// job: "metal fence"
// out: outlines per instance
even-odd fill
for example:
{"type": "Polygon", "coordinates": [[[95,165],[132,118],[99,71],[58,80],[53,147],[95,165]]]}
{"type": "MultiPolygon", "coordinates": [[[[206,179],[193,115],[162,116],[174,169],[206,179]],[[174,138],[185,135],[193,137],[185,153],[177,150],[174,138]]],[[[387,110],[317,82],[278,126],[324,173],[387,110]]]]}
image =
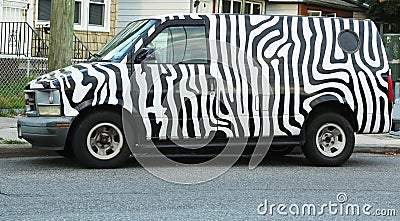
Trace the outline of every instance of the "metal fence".
{"type": "MultiPolygon", "coordinates": [[[[49,50],[50,32],[50,28],[45,26],[39,26],[36,28],[33,27],[26,22],[0,22],[0,54],[7,55],[11,55],[31,57],[47,57],[49,50]]],[[[74,59],[86,59],[93,55],[90,50],[80,38],[73,34],[73,46],[72,50],[74,59]]]]}
{"type": "MultiPolygon", "coordinates": [[[[23,93],[25,85],[30,81],[41,75],[48,73],[48,62],[47,58],[19,57],[6,57],[2,56],[0,59],[0,112],[11,113],[15,111],[20,112],[25,108],[24,99],[24,93],[23,93]]],[[[72,63],[79,63],[85,60],[73,60],[72,63]]]]}
{"type": "Polygon", "coordinates": [[[45,57],[48,53],[48,46],[41,35],[31,26],[25,22],[0,22],[0,54],[35,57],[45,57]]]}

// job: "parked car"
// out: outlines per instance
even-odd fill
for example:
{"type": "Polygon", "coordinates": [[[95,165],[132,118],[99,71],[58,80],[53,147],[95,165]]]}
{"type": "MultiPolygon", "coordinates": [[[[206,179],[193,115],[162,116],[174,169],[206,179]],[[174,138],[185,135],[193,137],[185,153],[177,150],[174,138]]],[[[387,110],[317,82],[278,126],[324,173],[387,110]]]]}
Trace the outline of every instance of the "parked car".
{"type": "Polygon", "coordinates": [[[134,138],[134,148],[146,148],[149,143],[156,144],[159,149],[173,147],[170,142],[183,141],[194,145],[213,136],[210,145],[218,145],[240,138],[247,139],[249,146],[255,140],[267,136],[273,136],[271,149],[279,151],[284,147],[301,146],[306,157],[315,165],[334,166],[344,164],[354,151],[354,133],[384,133],[389,131],[391,119],[391,88],[388,63],[379,33],[372,21],[336,18],[215,14],[190,14],[159,16],[132,22],[101,49],[89,62],[71,66],[51,72],[29,83],[25,92],[27,116],[18,120],[19,135],[32,144],[33,148],[57,150],[64,154],[70,150],[86,166],[94,168],[108,168],[122,166],[131,153],[125,138],[134,138]],[[131,113],[130,134],[125,134],[121,115],[123,111],[131,113]]]}
{"type": "Polygon", "coordinates": [[[397,98],[394,103],[392,115],[392,130],[394,134],[399,135],[400,135],[400,98],[397,98]]]}

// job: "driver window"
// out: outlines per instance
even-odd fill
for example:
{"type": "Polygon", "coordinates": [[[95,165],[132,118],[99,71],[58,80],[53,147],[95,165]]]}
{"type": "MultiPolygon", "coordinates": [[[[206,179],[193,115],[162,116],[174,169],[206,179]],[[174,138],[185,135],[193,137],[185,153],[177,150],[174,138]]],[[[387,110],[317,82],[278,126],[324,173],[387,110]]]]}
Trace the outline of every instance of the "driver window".
{"type": "Polygon", "coordinates": [[[149,63],[173,63],[171,64],[180,63],[206,63],[208,59],[207,58],[207,52],[205,30],[205,26],[178,26],[174,27],[169,27],[165,29],[154,38],[146,47],[154,49],[153,59],[146,61],[149,63]]]}

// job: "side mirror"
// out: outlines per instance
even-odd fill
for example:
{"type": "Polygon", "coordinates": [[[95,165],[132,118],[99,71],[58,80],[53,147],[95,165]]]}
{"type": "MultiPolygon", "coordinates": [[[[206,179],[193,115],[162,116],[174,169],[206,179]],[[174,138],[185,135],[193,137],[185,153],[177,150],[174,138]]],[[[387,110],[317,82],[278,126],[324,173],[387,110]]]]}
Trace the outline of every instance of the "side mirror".
{"type": "Polygon", "coordinates": [[[144,48],[140,49],[135,58],[135,63],[140,63],[144,60],[146,59],[147,60],[155,60],[154,51],[154,49],[152,48],[144,48]]]}

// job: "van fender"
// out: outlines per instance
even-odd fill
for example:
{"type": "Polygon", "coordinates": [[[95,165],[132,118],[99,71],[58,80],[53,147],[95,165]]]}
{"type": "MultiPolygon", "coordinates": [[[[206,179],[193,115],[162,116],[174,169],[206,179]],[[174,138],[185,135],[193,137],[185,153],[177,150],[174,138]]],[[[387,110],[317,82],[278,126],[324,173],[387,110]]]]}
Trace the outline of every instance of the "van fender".
{"type": "MultiPolygon", "coordinates": [[[[308,114],[306,118],[305,122],[309,119],[311,115],[327,112],[335,112],[345,117],[352,125],[356,132],[359,130],[359,124],[357,120],[356,111],[357,113],[357,108],[349,104],[347,100],[343,97],[339,96],[339,97],[332,94],[325,94],[315,99],[310,102],[307,108],[305,103],[304,108],[308,114]],[[309,110],[306,109],[309,108],[309,110]]],[[[304,123],[302,131],[303,133],[306,123],[304,123]]]]}
{"type": "Polygon", "coordinates": [[[309,103],[310,108],[313,109],[319,105],[323,103],[330,102],[335,102],[343,104],[349,107],[350,109],[350,106],[347,101],[346,98],[342,97],[340,97],[330,94],[325,94],[327,95],[323,95],[313,100],[309,103]]]}

